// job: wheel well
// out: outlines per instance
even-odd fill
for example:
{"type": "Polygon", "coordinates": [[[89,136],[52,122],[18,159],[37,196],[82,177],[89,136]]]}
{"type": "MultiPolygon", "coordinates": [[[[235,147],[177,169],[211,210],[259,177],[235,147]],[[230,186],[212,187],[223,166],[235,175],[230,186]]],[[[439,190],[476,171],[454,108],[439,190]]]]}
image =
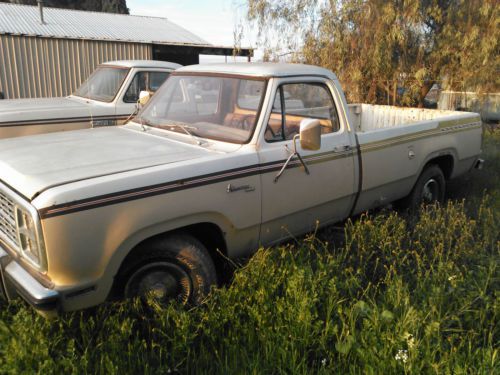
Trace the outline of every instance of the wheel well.
{"type": "Polygon", "coordinates": [[[219,278],[223,278],[228,266],[227,255],[227,247],[223,232],[218,226],[212,223],[199,223],[182,228],[180,231],[187,233],[198,239],[207,249],[214,262],[219,278]]]}
{"type": "Polygon", "coordinates": [[[424,169],[428,166],[432,164],[437,165],[442,171],[444,175],[446,180],[450,179],[451,176],[453,171],[454,164],[454,160],[452,156],[450,155],[444,155],[432,159],[428,161],[424,169]]]}
{"type": "Polygon", "coordinates": [[[214,263],[218,277],[224,281],[229,267],[227,259],[227,249],[226,244],[222,230],[216,225],[212,223],[198,223],[163,233],[158,234],[143,240],[139,243],[129,252],[121,263],[119,273],[126,262],[137,252],[139,248],[145,244],[176,233],[184,233],[193,236],[207,248],[208,252],[214,263]]]}

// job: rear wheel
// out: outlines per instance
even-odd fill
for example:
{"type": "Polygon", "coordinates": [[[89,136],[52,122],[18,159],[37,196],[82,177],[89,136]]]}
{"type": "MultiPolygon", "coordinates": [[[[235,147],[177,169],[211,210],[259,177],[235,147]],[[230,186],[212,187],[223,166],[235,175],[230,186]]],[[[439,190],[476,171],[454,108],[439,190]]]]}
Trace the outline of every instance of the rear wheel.
{"type": "Polygon", "coordinates": [[[436,165],[429,165],[423,170],[411,192],[407,197],[396,203],[399,208],[407,209],[414,211],[418,210],[421,204],[443,203],[445,192],[445,178],[441,169],[436,165]]]}
{"type": "Polygon", "coordinates": [[[147,242],[137,249],[130,258],[126,260],[118,278],[124,298],[142,297],[146,299],[151,298],[161,304],[174,300],[184,304],[199,304],[209,292],[211,286],[217,283],[215,266],[206,248],[198,240],[191,236],[183,234],[177,234],[164,238],[147,242]]]}

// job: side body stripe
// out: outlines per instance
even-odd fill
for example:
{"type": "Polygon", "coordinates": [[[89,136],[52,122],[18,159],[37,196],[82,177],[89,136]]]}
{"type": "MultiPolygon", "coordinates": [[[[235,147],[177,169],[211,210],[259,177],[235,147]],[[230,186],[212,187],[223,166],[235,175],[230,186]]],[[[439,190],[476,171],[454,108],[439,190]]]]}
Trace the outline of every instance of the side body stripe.
{"type": "Polygon", "coordinates": [[[408,135],[394,137],[378,141],[361,144],[361,152],[367,152],[374,151],[396,145],[432,137],[474,129],[482,127],[481,122],[469,122],[467,123],[462,123],[457,125],[449,126],[440,126],[436,129],[427,130],[427,131],[418,132],[408,135]]]}
{"type": "Polygon", "coordinates": [[[9,122],[0,122],[0,127],[7,127],[26,126],[45,125],[70,123],[89,122],[92,120],[126,120],[129,116],[124,114],[122,115],[91,116],[64,118],[49,119],[39,120],[25,120],[9,122]]]}

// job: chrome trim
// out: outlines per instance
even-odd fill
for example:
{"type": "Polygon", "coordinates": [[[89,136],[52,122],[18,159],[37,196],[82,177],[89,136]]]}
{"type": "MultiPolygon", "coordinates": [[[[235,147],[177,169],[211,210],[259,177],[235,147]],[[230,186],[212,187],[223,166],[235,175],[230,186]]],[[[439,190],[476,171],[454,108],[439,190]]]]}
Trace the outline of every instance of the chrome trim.
{"type": "Polygon", "coordinates": [[[8,253],[6,253],[0,246],[0,295],[4,300],[8,300],[9,298],[8,293],[6,289],[5,281],[3,275],[3,269],[8,262],[10,257],[9,257],[8,253]]]}
{"type": "Polygon", "coordinates": [[[9,255],[1,246],[0,248],[0,268],[3,264],[4,258],[7,258],[8,260],[9,255]]]}
{"type": "Polygon", "coordinates": [[[4,269],[12,260],[11,255],[2,248],[0,243],[0,284],[1,293],[4,299],[8,301],[13,299],[18,296],[17,292],[14,287],[12,289],[12,284],[7,281],[4,269]]]}
{"type": "Polygon", "coordinates": [[[5,267],[5,273],[14,283],[18,292],[30,303],[36,305],[59,299],[59,294],[57,291],[47,288],[42,285],[22,267],[17,262],[13,261],[5,267]]]}
{"type": "Polygon", "coordinates": [[[6,289],[7,289],[5,283],[3,270],[11,260],[11,259],[10,255],[0,246],[0,294],[2,294],[7,300],[9,297],[9,295],[6,289]]]}

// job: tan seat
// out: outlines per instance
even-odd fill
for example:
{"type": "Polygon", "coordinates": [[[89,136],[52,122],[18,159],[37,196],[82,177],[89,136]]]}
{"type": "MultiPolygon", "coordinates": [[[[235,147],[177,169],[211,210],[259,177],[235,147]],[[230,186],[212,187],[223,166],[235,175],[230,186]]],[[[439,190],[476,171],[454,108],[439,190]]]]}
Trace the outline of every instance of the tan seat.
{"type": "Polygon", "coordinates": [[[226,126],[246,130],[250,130],[250,128],[254,123],[256,119],[256,115],[252,114],[229,113],[224,118],[223,126],[226,126]]]}

